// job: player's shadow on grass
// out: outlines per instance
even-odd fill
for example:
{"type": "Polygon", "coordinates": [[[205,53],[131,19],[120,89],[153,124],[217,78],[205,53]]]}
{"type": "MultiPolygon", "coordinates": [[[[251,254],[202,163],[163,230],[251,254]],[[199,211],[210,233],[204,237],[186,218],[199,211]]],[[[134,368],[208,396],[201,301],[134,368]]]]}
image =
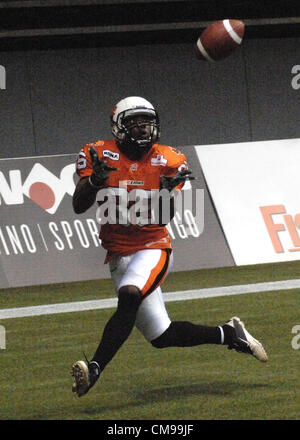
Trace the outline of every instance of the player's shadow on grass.
{"type": "MultiPolygon", "coordinates": [[[[199,396],[203,395],[222,396],[230,396],[236,392],[240,392],[241,386],[241,382],[235,382],[219,381],[210,383],[200,384],[197,383],[193,384],[176,386],[167,386],[160,388],[151,389],[136,393],[134,399],[130,402],[126,401],[126,403],[120,403],[120,405],[111,405],[113,406],[106,405],[105,408],[87,408],[83,411],[88,414],[100,414],[109,410],[117,410],[126,407],[133,407],[151,403],[155,404],[155,403],[171,401],[175,399],[185,398],[189,396],[199,396]]],[[[245,390],[250,389],[257,390],[258,388],[269,387],[270,385],[259,383],[254,383],[250,384],[243,384],[243,389],[245,390]]]]}
{"type": "MultiPolygon", "coordinates": [[[[236,391],[240,390],[241,384],[237,382],[218,381],[220,382],[215,382],[200,384],[192,384],[188,385],[172,386],[149,390],[138,393],[136,397],[140,402],[143,401],[148,403],[172,400],[176,398],[198,395],[215,395],[224,396],[233,394],[236,391]]],[[[253,384],[244,384],[242,389],[248,389],[252,388],[255,389],[265,387],[268,385],[251,383],[253,384]]]]}

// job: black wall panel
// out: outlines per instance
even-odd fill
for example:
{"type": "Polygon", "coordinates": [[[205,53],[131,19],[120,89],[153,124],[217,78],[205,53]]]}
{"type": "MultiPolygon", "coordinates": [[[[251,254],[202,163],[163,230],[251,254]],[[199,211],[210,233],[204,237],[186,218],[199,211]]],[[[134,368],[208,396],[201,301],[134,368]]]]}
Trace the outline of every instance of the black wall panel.
{"type": "Polygon", "coordinates": [[[90,140],[110,137],[109,116],[115,101],[126,94],[128,88],[134,89],[135,77],[135,64],[127,60],[134,58],[134,50],[115,48],[112,53],[111,49],[103,48],[101,49],[88,49],[36,52],[31,54],[32,97],[37,146],[37,154],[53,154],[77,152],[84,143],[90,140]]]}
{"type": "Polygon", "coordinates": [[[0,65],[4,66],[6,71],[6,89],[0,89],[0,157],[17,157],[30,156],[35,154],[35,143],[33,119],[33,114],[31,102],[31,80],[28,69],[27,53],[2,53],[0,57],[0,65]]]}
{"type": "Polygon", "coordinates": [[[252,140],[268,140],[300,137],[299,111],[300,97],[300,91],[293,89],[291,82],[294,75],[291,72],[294,65],[300,65],[300,59],[299,38],[292,39],[256,40],[247,43],[245,49],[246,56],[245,58],[247,73],[247,80],[249,92],[249,102],[252,137],[252,140]]]}
{"type": "Polygon", "coordinates": [[[113,48],[73,49],[66,50],[2,53],[0,63],[5,66],[7,73],[7,89],[0,91],[2,120],[4,122],[1,133],[1,157],[10,157],[70,153],[76,152],[82,144],[89,140],[110,137],[109,115],[115,102],[128,95],[141,95],[153,102],[160,114],[162,126],[162,142],[177,145],[199,143],[216,143],[249,140],[248,110],[242,50],[222,63],[211,64],[200,62],[195,58],[193,44],[182,45],[161,45],[113,48]]]}
{"type": "Polygon", "coordinates": [[[245,85],[244,70],[239,66],[243,65],[242,51],[238,52],[223,62],[214,64],[201,62],[195,58],[193,45],[185,44],[183,45],[157,45],[145,47],[139,54],[138,60],[142,81],[142,94],[147,95],[157,104],[162,120],[162,140],[176,145],[204,143],[218,143],[231,140],[238,141],[245,137],[249,136],[247,114],[246,89],[245,85]],[[240,126],[245,127],[242,132],[240,126]]]}

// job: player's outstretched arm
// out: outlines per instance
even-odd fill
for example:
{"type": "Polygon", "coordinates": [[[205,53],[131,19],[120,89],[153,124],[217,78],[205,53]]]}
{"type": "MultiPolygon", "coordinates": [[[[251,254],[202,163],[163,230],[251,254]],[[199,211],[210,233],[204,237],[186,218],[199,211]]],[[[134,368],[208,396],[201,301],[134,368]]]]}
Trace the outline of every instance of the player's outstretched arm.
{"type": "Polygon", "coordinates": [[[73,208],[75,213],[79,214],[84,212],[91,207],[94,203],[96,199],[96,195],[99,190],[100,189],[105,187],[105,181],[109,176],[110,172],[118,170],[115,168],[107,166],[106,162],[100,160],[97,152],[92,146],[89,150],[92,162],[93,172],[90,176],[83,177],[77,184],[75,191],[73,195],[73,208]]]}
{"type": "Polygon", "coordinates": [[[176,190],[174,193],[174,190],[179,184],[184,183],[187,179],[192,180],[196,179],[191,175],[192,171],[188,170],[184,170],[178,172],[172,177],[161,176],[161,180],[160,187],[161,190],[165,190],[169,192],[169,198],[167,194],[166,200],[169,202],[169,209],[167,209],[167,216],[164,215],[164,195],[161,196],[159,202],[159,226],[166,226],[166,224],[172,220],[175,214],[175,198],[176,190]],[[167,223],[163,220],[167,218],[167,223]]]}
{"type": "Polygon", "coordinates": [[[76,214],[84,213],[88,209],[95,203],[97,193],[100,188],[92,187],[89,181],[89,177],[84,177],[80,179],[76,186],[75,191],[73,195],[73,209],[76,214]]]}
{"type": "Polygon", "coordinates": [[[168,191],[172,191],[175,187],[181,183],[185,182],[187,180],[193,180],[196,178],[193,176],[191,176],[192,171],[186,169],[182,171],[178,171],[174,176],[170,177],[162,176],[161,179],[160,189],[167,189],[168,191]]]}

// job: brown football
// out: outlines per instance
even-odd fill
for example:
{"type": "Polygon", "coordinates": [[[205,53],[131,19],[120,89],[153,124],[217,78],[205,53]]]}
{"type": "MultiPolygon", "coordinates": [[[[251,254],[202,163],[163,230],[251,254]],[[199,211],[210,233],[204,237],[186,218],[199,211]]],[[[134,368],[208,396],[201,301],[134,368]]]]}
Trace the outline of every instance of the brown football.
{"type": "Polygon", "coordinates": [[[209,25],[201,34],[197,41],[196,48],[196,55],[198,59],[212,62],[215,61],[221,60],[229,56],[242,42],[245,30],[245,25],[242,20],[230,19],[225,19],[223,20],[217,21],[209,25]]]}

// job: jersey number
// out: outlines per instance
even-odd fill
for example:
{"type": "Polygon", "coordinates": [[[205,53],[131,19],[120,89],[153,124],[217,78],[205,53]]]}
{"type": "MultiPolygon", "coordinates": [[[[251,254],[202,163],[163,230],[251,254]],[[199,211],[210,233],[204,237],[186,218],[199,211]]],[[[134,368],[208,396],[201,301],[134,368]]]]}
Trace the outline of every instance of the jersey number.
{"type": "Polygon", "coordinates": [[[77,169],[82,169],[86,168],[86,156],[84,152],[80,152],[77,157],[76,162],[77,169]]]}

